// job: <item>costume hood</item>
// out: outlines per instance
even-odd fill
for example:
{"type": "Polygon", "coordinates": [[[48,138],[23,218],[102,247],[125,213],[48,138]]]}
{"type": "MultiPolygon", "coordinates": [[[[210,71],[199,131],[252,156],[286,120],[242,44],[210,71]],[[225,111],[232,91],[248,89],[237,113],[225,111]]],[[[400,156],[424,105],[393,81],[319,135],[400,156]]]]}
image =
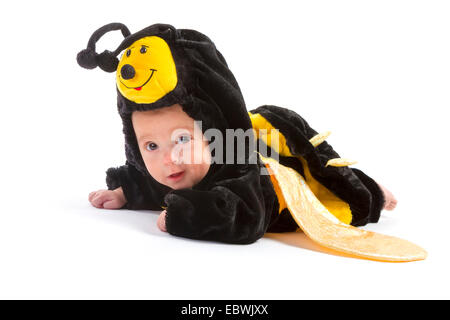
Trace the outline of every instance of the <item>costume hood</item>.
{"type": "MultiPolygon", "coordinates": [[[[133,34],[122,23],[111,23],[100,28],[90,37],[87,48],[77,54],[78,65],[88,69],[99,67],[106,72],[116,72],[116,84],[118,99],[118,111],[122,119],[127,162],[135,167],[143,174],[148,175],[138,147],[131,119],[132,112],[157,109],[178,103],[193,120],[202,121],[202,132],[214,128],[220,130],[225,138],[225,129],[241,129],[246,130],[252,127],[241,91],[236,80],[222,55],[208,37],[198,31],[186,29],[177,29],[167,24],[154,24],[133,34]],[[105,51],[99,54],[95,52],[95,44],[106,32],[120,30],[125,38],[115,51],[105,51]],[[116,57],[123,52],[120,59],[116,57]]],[[[244,159],[238,159],[235,151],[233,161],[245,161],[240,163],[246,163],[250,154],[245,147],[244,159]]],[[[218,165],[213,162],[207,176],[218,169],[218,165]]],[[[224,160],[220,162],[225,163],[227,149],[224,144],[223,149],[224,160]]]]}

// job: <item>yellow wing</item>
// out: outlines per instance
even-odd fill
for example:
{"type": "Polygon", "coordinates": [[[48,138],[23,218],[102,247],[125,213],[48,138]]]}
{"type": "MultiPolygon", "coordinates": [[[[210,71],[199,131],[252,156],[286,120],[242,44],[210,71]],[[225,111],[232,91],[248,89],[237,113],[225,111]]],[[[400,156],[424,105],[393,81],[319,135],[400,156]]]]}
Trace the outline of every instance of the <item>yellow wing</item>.
{"type": "Polygon", "coordinates": [[[296,222],[309,238],[321,245],[331,249],[358,257],[381,261],[404,262],[422,260],[427,257],[426,251],[420,247],[408,241],[398,238],[364,230],[343,223],[328,211],[311,190],[301,175],[293,169],[282,165],[272,158],[266,158],[260,155],[263,161],[271,174],[272,181],[276,184],[276,188],[280,191],[284,201],[296,222]]]}

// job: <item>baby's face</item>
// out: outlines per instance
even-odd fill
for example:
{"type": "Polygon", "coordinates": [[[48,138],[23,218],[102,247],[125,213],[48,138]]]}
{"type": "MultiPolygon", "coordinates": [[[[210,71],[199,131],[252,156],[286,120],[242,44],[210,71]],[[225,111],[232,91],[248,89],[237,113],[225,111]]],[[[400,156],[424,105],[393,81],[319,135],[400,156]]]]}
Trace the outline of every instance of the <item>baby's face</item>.
{"type": "Polygon", "coordinates": [[[160,183],[174,189],[190,188],[202,180],[208,172],[211,161],[211,155],[208,143],[204,138],[201,130],[195,123],[182,109],[181,105],[176,104],[171,106],[149,111],[135,111],[132,115],[132,122],[141,154],[146,167],[150,175],[160,183]]]}

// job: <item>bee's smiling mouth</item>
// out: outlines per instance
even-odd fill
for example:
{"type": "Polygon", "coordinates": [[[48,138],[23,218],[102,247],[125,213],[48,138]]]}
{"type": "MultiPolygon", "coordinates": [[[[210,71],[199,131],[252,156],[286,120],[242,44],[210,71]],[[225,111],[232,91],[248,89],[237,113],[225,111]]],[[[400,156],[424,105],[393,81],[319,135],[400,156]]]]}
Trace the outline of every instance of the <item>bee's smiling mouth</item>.
{"type": "Polygon", "coordinates": [[[130,89],[134,89],[138,91],[140,91],[142,88],[144,86],[150,81],[154,73],[154,72],[158,71],[155,69],[150,69],[151,71],[151,73],[149,77],[145,82],[145,83],[140,86],[136,87],[129,87],[122,82],[121,80],[121,76],[119,75],[120,80],[119,80],[126,88],[130,89]]]}

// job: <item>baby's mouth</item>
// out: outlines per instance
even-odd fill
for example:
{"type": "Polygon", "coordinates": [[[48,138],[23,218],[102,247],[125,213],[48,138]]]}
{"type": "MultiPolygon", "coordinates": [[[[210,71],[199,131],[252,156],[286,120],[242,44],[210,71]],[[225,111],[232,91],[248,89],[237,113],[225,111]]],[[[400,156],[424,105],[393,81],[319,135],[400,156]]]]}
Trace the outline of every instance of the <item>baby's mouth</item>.
{"type": "Polygon", "coordinates": [[[168,176],[169,179],[176,180],[180,179],[184,174],[184,171],[180,171],[180,172],[175,173],[168,176]]]}

